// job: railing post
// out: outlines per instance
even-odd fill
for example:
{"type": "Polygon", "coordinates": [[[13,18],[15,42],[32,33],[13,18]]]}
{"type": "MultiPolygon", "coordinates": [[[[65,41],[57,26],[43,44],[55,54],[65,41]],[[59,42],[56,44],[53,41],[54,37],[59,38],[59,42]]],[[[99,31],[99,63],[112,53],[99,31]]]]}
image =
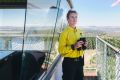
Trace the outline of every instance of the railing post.
{"type": "Polygon", "coordinates": [[[96,36],[96,54],[98,49],[97,46],[98,48],[98,41],[96,36]]]}
{"type": "Polygon", "coordinates": [[[101,67],[103,70],[103,64],[101,64],[101,60],[104,60],[102,58],[104,57],[101,57],[101,53],[99,48],[100,48],[99,38],[100,37],[96,36],[96,48],[97,60],[97,70],[99,77],[98,75],[98,80],[102,80],[102,74],[100,74],[104,72],[101,71],[101,67]]]}
{"type": "Polygon", "coordinates": [[[106,80],[107,80],[107,46],[108,45],[104,44],[104,50],[103,54],[104,58],[103,57],[104,61],[103,65],[104,67],[104,75],[103,79],[106,80]]]}
{"type": "Polygon", "coordinates": [[[116,59],[116,64],[115,69],[116,73],[115,76],[115,80],[120,80],[120,55],[118,51],[118,54],[115,55],[116,59]]]}

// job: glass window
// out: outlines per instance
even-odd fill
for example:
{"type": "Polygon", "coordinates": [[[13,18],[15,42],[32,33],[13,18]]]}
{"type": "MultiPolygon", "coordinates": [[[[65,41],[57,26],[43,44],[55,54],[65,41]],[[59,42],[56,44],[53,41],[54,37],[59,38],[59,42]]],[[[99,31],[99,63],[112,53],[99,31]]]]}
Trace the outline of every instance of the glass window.
{"type": "MultiPolygon", "coordinates": [[[[10,71],[7,73],[8,77],[2,76],[0,76],[0,79],[5,79],[3,80],[11,79],[11,80],[15,79],[15,80],[19,79],[23,80],[36,79],[44,73],[53,63],[58,55],[59,55],[57,50],[58,44],[58,40],[60,31],[62,30],[66,23],[66,17],[65,13],[66,13],[69,8],[68,4],[66,0],[27,0],[27,4],[26,3],[25,4],[26,0],[21,0],[21,2],[18,1],[20,0],[1,0],[0,4],[3,3],[5,4],[0,5],[0,52],[0,63],[1,61],[6,62],[8,62],[7,67],[7,68],[10,71]],[[21,3],[21,5],[18,5],[18,3],[21,3]],[[10,56],[12,58],[7,58],[10,56]],[[66,6],[66,10],[65,8],[66,6]]],[[[2,70],[6,70],[6,64],[5,67],[1,68],[0,69],[1,75],[6,74],[5,71],[2,70]]]]}
{"type": "Polygon", "coordinates": [[[2,45],[1,43],[0,45],[0,49],[3,50],[22,50],[22,45],[19,45],[16,43],[21,42],[21,43],[23,42],[18,40],[20,39],[15,39],[19,37],[20,38],[21,36],[21,40],[23,35],[24,24],[25,10],[23,9],[0,9],[0,37],[2,45]],[[17,48],[18,47],[20,48],[17,48]]]}
{"type": "Polygon", "coordinates": [[[2,44],[0,44],[2,46],[1,49],[8,50],[22,50],[22,45],[16,44],[20,42],[22,43],[22,41],[18,41],[20,40],[15,38],[17,38],[24,39],[22,38],[23,34],[24,24],[25,10],[23,9],[0,9],[1,14],[0,12],[1,17],[0,20],[1,24],[0,22],[0,26],[1,32],[0,30],[1,38],[2,38],[3,36],[4,40],[2,44]]]}
{"type": "Polygon", "coordinates": [[[1,8],[0,11],[0,66],[1,64],[0,71],[0,79],[5,80],[18,80],[20,77],[21,63],[22,57],[21,59],[22,55],[23,54],[18,52],[22,52],[22,46],[24,45],[20,44],[22,45],[17,44],[20,42],[21,43],[24,41],[20,41],[19,38],[22,39],[23,39],[24,22],[25,16],[25,9],[20,9],[16,8],[12,9],[13,8],[9,9],[3,9],[0,7],[1,8]],[[7,69],[7,73],[6,71],[7,69]],[[20,48],[17,48],[18,47],[20,48]]]}
{"type": "Polygon", "coordinates": [[[41,76],[44,71],[53,63],[48,60],[50,59],[49,57],[51,52],[51,48],[53,37],[54,31],[56,20],[58,10],[57,5],[58,4],[57,0],[46,0],[48,1],[42,0],[28,0],[27,6],[26,21],[25,29],[24,40],[24,50],[22,66],[22,72],[21,76],[22,80],[26,80],[30,79],[37,78],[37,76],[41,76]]]}
{"type": "Polygon", "coordinates": [[[59,55],[58,50],[58,41],[60,32],[61,32],[66,25],[67,24],[66,19],[66,13],[70,8],[66,0],[61,0],[60,5],[60,7],[58,3],[58,10],[55,24],[54,31],[53,36],[54,34],[51,48],[50,60],[49,58],[51,64],[52,63],[53,63],[57,56],[59,55]]]}

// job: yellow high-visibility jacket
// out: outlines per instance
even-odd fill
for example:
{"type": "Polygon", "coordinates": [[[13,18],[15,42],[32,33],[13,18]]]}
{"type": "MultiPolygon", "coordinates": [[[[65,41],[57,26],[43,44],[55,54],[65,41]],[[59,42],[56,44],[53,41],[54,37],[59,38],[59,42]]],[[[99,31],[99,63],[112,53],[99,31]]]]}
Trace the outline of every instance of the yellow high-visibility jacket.
{"type": "Polygon", "coordinates": [[[84,53],[83,50],[78,51],[77,49],[73,50],[71,47],[71,45],[75,44],[80,37],[81,37],[82,33],[80,30],[81,29],[76,29],[75,27],[75,29],[69,26],[67,26],[60,35],[59,39],[59,43],[58,50],[62,57],[63,55],[63,57],[76,58],[82,56],[83,56],[84,53]]]}

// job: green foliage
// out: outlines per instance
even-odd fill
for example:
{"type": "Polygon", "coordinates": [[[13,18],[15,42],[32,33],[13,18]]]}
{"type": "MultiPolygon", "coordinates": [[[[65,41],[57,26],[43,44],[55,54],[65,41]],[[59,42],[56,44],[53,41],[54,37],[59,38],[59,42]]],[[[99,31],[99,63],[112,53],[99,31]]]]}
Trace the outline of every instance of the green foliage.
{"type": "Polygon", "coordinates": [[[110,55],[107,59],[107,80],[115,80],[115,57],[111,56],[110,55]]]}
{"type": "Polygon", "coordinates": [[[97,59],[96,61],[96,54],[95,57],[94,55],[92,59],[90,59],[90,64],[96,64],[97,59]]]}
{"type": "Polygon", "coordinates": [[[95,37],[87,37],[86,39],[88,44],[87,47],[89,49],[95,49],[96,41],[95,42],[95,37]]]}
{"type": "Polygon", "coordinates": [[[104,38],[105,42],[106,41],[115,47],[120,48],[120,38],[115,37],[112,37],[108,38],[104,38]]]}

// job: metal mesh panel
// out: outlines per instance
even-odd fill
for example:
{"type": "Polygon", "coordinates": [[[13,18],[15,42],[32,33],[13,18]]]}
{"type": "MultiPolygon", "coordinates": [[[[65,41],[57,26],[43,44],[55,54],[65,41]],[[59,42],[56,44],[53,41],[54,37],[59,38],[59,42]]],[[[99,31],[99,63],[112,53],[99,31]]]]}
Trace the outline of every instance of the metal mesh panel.
{"type": "Polygon", "coordinates": [[[98,76],[99,80],[120,80],[119,76],[120,70],[119,71],[120,67],[119,69],[120,65],[119,67],[120,63],[120,56],[118,51],[116,50],[118,49],[116,49],[111,45],[100,38],[98,36],[96,39],[96,46],[97,58],[97,62],[98,76]]]}

